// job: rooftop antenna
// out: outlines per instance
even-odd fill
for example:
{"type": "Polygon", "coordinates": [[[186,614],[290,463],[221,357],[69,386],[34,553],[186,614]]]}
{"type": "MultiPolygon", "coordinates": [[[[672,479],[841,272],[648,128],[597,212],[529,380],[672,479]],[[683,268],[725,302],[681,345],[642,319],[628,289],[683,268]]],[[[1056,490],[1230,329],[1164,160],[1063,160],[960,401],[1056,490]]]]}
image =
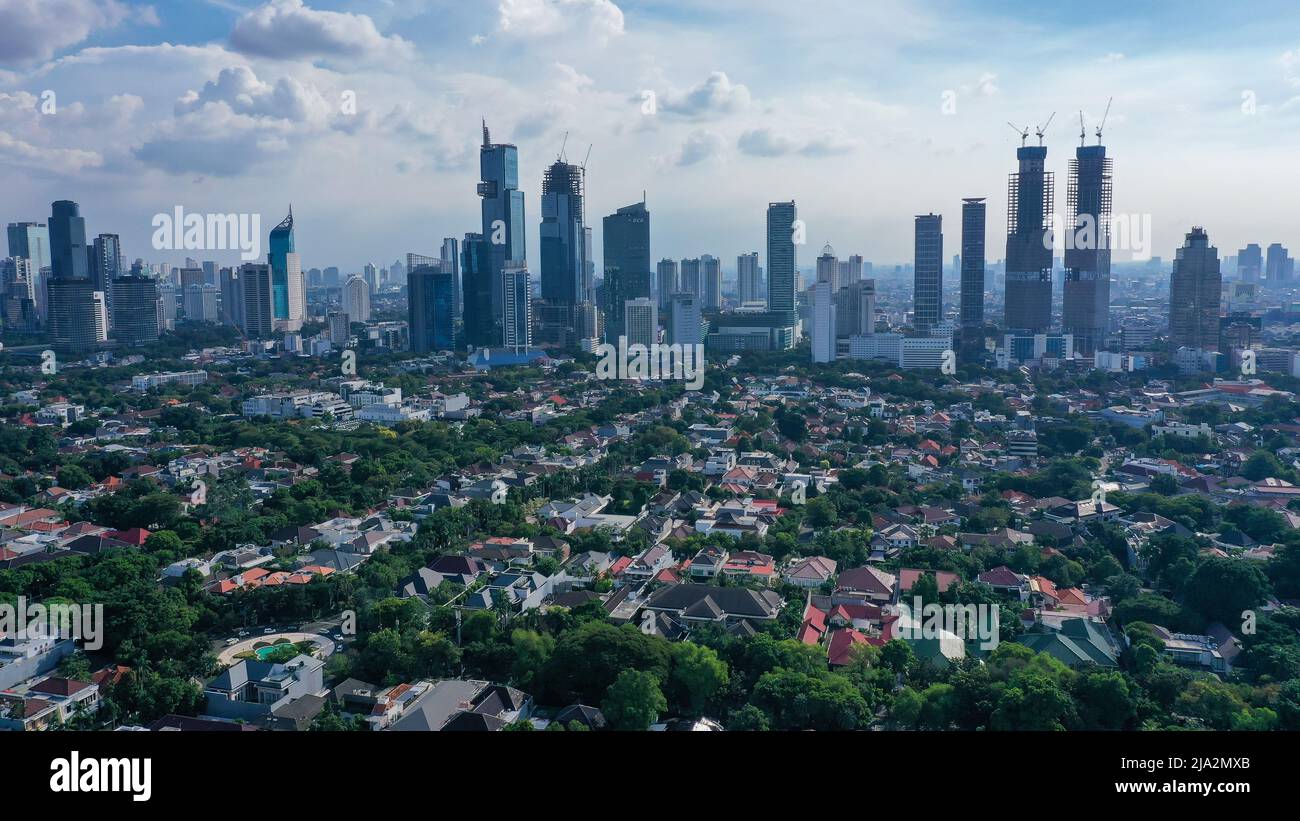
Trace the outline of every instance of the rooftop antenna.
{"type": "Polygon", "coordinates": [[[1020,136],[1022,148],[1024,145],[1030,132],[1028,125],[1023,130],[1012,123],[1008,121],[1008,125],[1020,136]]]}
{"type": "Polygon", "coordinates": [[[1084,116],[1082,110],[1080,110],[1079,115],[1081,131],[1080,132],[1080,144],[1082,147],[1085,143],[1086,135],[1086,129],[1084,121],[1084,116]]]}
{"type": "Polygon", "coordinates": [[[1052,112],[1047,121],[1047,122],[1037,128],[1035,132],[1041,147],[1046,130],[1054,118],[1055,112],[1052,112]]]}
{"type": "Polygon", "coordinates": [[[1099,145],[1101,145],[1102,136],[1105,123],[1108,116],[1109,110],[1113,101],[1113,96],[1108,99],[1108,103],[1102,120],[1099,126],[1096,128],[1095,133],[1099,145]]]}

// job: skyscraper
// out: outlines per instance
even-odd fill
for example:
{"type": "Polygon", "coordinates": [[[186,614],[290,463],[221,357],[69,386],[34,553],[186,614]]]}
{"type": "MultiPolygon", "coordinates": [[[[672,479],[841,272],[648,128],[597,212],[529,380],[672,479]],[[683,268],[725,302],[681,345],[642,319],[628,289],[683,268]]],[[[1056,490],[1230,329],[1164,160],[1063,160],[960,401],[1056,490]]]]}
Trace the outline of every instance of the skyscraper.
{"type": "Polygon", "coordinates": [[[927,332],[940,321],[942,312],[943,250],[942,216],[931,213],[915,217],[914,257],[914,316],[913,325],[918,332],[927,332]]]}
{"type": "MultiPolygon", "coordinates": [[[[487,260],[480,260],[481,248],[473,251],[474,269],[462,273],[463,299],[468,302],[470,288],[486,290],[490,293],[490,305],[486,315],[477,318],[476,337],[484,341],[469,343],[477,345],[498,345],[502,339],[501,318],[503,314],[503,273],[508,263],[526,264],[524,194],[519,190],[518,151],[515,145],[492,143],[488,128],[484,122],[480,161],[481,180],[476,189],[481,199],[481,233],[478,238],[486,244],[487,260]]],[[[470,257],[463,256],[462,263],[470,257]]]]}
{"type": "Polygon", "coordinates": [[[1219,323],[1221,292],[1221,273],[1217,249],[1209,244],[1208,235],[1202,227],[1194,227],[1186,236],[1184,245],[1177,250],[1170,281],[1170,347],[1175,350],[1184,347],[1207,351],[1216,351],[1219,347],[1219,323]]]}
{"type": "Polygon", "coordinates": [[[670,302],[670,312],[668,324],[668,340],[669,344],[693,345],[702,343],[701,309],[700,300],[697,296],[687,293],[677,293],[672,295],[670,302]]]}
{"type": "Polygon", "coordinates": [[[1264,268],[1262,250],[1258,244],[1251,243],[1237,253],[1237,273],[1239,282],[1257,284],[1261,281],[1264,268]]]}
{"type": "Polygon", "coordinates": [[[363,277],[352,275],[344,285],[342,302],[343,310],[349,315],[349,321],[366,322],[370,321],[371,311],[370,289],[368,284],[363,277]]]}
{"type": "MultiPolygon", "coordinates": [[[[836,357],[836,295],[833,282],[829,280],[819,279],[812,288],[812,362],[817,363],[833,362],[836,357]]],[[[834,276],[838,279],[838,261],[834,276]]]]}
{"type": "Polygon", "coordinates": [[[85,222],[79,211],[79,205],[71,201],[58,201],[53,203],[49,226],[52,278],[61,279],[82,279],[89,278],[85,222]]]}
{"type": "Polygon", "coordinates": [[[625,333],[624,314],[624,305],[630,300],[650,297],[650,275],[648,271],[641,273],[636,271],[628,272],[616,267],[606,267],[605,272],[603,290],[607,341],[616,341],[617,337],[625,333]]]}
{"type": "Polygon", "coordinates": [[[960,345],[963,362],[977,361],[983,349],[985,269],[986,207],[984,198],[963,198],[962,221],[960,280],[960,345]]]}
{"type": "MultiPolygon", "coordinates": [[[[408,253],[407,275],[408,324],[411,350],[420,353],[448,350],[454,348],[454,306],[455,296],[451,273],[442,271],[441,260],[408,253]]],[[[366,286],[363,279],[359,287],[366,286]]]]}
{"type": "Polygon", "coordinates": [[[768,308],[769,312],[794,314],[797,283],[797,259],[795,229],[797,210],[795,201],[770,203],[767,210],[767,250],[768,308]]]}
{"type": "Polygon", "coordinates": [[[830,284],[832,293],[838,292],[841,284],[840,275],[840,264],[831,245],[828,243],[823,247],[821,255],[816,259],[816,282],[826,282],[830,284]]]}
{"type": "Polygon", "coordinates": [[[1294,270],[1294,260],[1290,257],[1287,249],[1279,243],[1273,243],[1268,246],[1265,267],[1265,282],[1270,285],[1276,285],[1289,282],[1292,278],[1294,270]]]}
{"type": "Polygon", "coordinates": [[[1073,232],[1064,252],[1065,275],[1063,301],[1062,331],[1073,336],[1075,352],[1089,358],[1103,345],[1109,332],[1110,255],[1110,236],[1112,185],[1112,163],[1103,145],[1080,146],[1076,149],[1076,158],[1071,161],[1067,196],[1069,212],[1068,230],[1073,232]]]}
{"type": "Polygon", "coordinates": [[[843,286],[836,294],[836,336],[844,338],[875,335],[875,309],[876,299],[874,279],[862,279],[843,286]]]}
{"type": "Polygon", "coordinates": [[[542,196],[542,220],[540,230],[540,248],[541,258],[540,277],[542,298],[554,305],[572,306],[588,298],[591,286],[587,281],[587,267],[588,251],[585,246],[585,236],[582,168],[557,160],[544,173],[542,196]]]}
{"type": "Polygon", "coordinates": [[[603,270],[617,269],[639,285],[644,282],[644,293],[636,292],[635,297],[650,296],[651,265],[650,242],[650,216],[644,201],[616,209],[616,213],[603,217],[603,270]]]}
{"type": "Polygon", "coordinates": [[[719,260],[711,255],[705,254],[700,257],[701,270],[703,305],[706,310],[717,311],[722,309],[722,274],[719,260]]]}
{"type": "Polygon", "coordinates": [[[20,257],[28,260],[30,264],[30,279],[31,293],[37,317],[43,321],[47,313],[45,283],[50,273],[51,265],[50,240],[48,227],[44,224],[29,222],[12,223],[7,226],[9,257],[20,257]]]}
{"type": "MultiPolygon", "coordinates": [[[[517,353],[527,351],[532,345],[531,294],[531,274],[524,266],[509,266],[504,273],[504,286],[503,346],[517,353]]],[[[572,306],[576,309],[580,306],[572,306]]]]}
{"type": "Polygon", "coordinates": [[[1046,331],[1051,326],[1053,242],[1049,221],[1053,206],[1054,174],[1045,171],[1046,146],[1022,146],[1017,149],[1018,173],[1010,175],[1008,191],[1008,228],[1006,249],[1005,324],[1008,329],[1037,334],[1046,331]]]}
{"type": "Polygon", "coordinates": [[[453,237],[443,238],[440,255],[443,270],[451,274],[453,278],[453,285],[455,292],[455,314],[457,319],[461,319],[463,308],[462,286],[460,272],[460,262],[459,245],[457,239],[453,237]]]}
{"type": "Polygon", "coordinates": [[[658,305],[660,309],[667,310],[672,295],[679,291],[678,265],[675,260],[664,258],[657,265],[657,289],[658,305]]]}
{"type": "Polygon", "coordinates": [[[97,289],[89,271],[90,257],[86,244],[85,220],[81,217],[77,203],[69,201],[53,202],[49,225],[52,275],[47,286],[50,340],[53,347],[60,350],[76,351],[89,349],[107,339],[107,314],[103,289],[97,289]]]}
{"type": "Polygon", "coordinates": [[[288,216],[270,232],[269,241],[268,262],[271,268],[272,284],[273,314],[277,330],[297,331],[301,328],[305,312],[305,298],[300,256],[296,253],[294,235],[294,222],[291,207],[288,216]]]}
{"type": "Polygon", "coordinates": [[[124,273],[120,237],[115,234],[100,234],[94,239],[90,259],[89,272],[98,289],[103,290],[115,279],[124,273]]]}
{"type": "Polygon", "coordinates": [[[223,267],[220,271],[221,306],[222,322],[226,324],[233,325],[242,329],[244,325],[244,298],[240,276],[241,269],[237,267],[223,267]]]}
{"type": "Polygon", "coordinates": [[[678,292],[690,293],[699,297],[703,297],[703,289],[701,263],[699,258],[681,259],[678,280],[678,292]]]}
{"type": "Polygon", "coordinates": [[[762,270],[759,264],[759,256],[757,251],[737,256],[737,288],[738,300],[742,304],[764,300],[764,292],[762,280],[762,270]]]}
{"type": "Polygon", "coordinates": [[[243,330],[248,337],[259,339],[271,338],[275,328],[275,322],[271,266],[267,264],[246,263],[239,268],[240,290],[243,296],[243,330]]]}
{"type": "Polygon", "coordinates": [[[627,343],[627,347],[638,344],[648,347],[657,342],[657,306],[653,300],[647,298],[628,300],[624,308],[627,343]]]}
{"type": "Polygon", "coordinates": [[[500,344],[502,337],[502,315],[493,312],[493,298],[501,289],[491,272],[492,260],[492,247],[483,235],[478,233],[466,233],[461,244],[461,268],[464,336],[466,344],[476,348],[489,347],[500,344]]]}

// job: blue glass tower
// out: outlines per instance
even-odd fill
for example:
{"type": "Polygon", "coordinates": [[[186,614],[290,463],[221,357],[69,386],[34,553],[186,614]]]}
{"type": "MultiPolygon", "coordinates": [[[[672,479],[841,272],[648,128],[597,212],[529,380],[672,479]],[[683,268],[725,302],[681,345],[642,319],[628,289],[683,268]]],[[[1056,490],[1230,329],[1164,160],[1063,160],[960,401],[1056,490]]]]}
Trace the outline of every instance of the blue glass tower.
{"type": "Polygon", "coordinates": [[[275,319],[290,319],[289,276],[287,254],[295,253],[292,210],[291,205],[288,216],[270,232],[268,262],[271,268],[272,284],[272,301],[273,315],[275,319]]]}
{"type": "MultiPolygon", "coordinates": [[[[473,288],[486,287],[490,289],[493,332],[491,341],[483,344],[501,344],[504,303],[503,292],[503,274],[508,264],[523,266],[526,259],[524,217],[524,194],[519,190],[518,151],[514,144],[492,144],[488,127],[483,122],[483,142],[480,152],[481,180],[476,188],[481,200],[482,236],[488,245],[489,261],[486,271],[474,270],[474,276],[487,276],[487,283],[474,283],[473,288]]],[[[466,271],[466,293],[471,288],[466,271]]]]}

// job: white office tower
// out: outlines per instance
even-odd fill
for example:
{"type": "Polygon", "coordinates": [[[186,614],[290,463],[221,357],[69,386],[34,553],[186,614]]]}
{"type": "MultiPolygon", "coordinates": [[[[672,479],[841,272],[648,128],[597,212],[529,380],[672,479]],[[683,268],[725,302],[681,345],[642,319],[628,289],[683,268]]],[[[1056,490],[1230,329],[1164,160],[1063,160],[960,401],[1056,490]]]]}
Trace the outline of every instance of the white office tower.
{"type": "Polygon", "coordinates": [[[702,343],[701,310],[700,299],[693,294],[679,293],[672,295],[668,328],[668,342],[672,344],[693,345],[702,343]]]}
{"type": "Polygon", "coordinates": [[[648,347],[657,342],[657,307],[654,301],[647,298],[639,298],[625,301],[625,332],[628,347],[638,344],[648,347]]]}
{"type": "Polygon", "coordinates": [[[531,330],[531,274],[525,267],[506,267],[503,272],[503,345],[517,353],[528,351],[532,344],[531,330]]]}
{"type": "Polygon", "coordinates": [[[822,250],[822,254],[816,259],[816,281],[830,283],[832,294],[840,289],[839,260],[835,257],[833,248],[827,243],[822,250]]]}
{"type": "Polygon", "coordinates": [[[218,311],[218,297],[219,289],[214,286],[203,284],[193,284],[185,287],[183,293],[183,298],[185,317],[188,321],[201,322],[215,322],[219,320],[218,311]]]}
{"type": "Polygon", "coordinates": [[[306,314],[304,278],[301,266],[301,255],[295,252],[285,253],[285,259],[287,278],[288,318],[276,320],[277,330],[290,331],[296,331],[301,330],[306,314]]]}
{"type": "Polygon", "coordinates": [[[363,281],[367,284],[370,293],[377,293],[381,284],[379,280],[378,267],[372,263],[367,263],[364,267],[363,281]]]}
{"type": "Polygon", "coordinates": [[[371,306],[370,301],[371,289],[367,281],[362,276],[352,275],[347,281],[343,290],[343,302],[344,312],[349,316],[350,321],[365,322],[369,321],[371,314],[371,306]]]}
{"type": "Polygon", "coordinates": [[[817,281],[812,290],[813,301],[812,310],[812,362],[823,363],[833,362],[836,357],[836,301],[832,281],[817,281]]]}

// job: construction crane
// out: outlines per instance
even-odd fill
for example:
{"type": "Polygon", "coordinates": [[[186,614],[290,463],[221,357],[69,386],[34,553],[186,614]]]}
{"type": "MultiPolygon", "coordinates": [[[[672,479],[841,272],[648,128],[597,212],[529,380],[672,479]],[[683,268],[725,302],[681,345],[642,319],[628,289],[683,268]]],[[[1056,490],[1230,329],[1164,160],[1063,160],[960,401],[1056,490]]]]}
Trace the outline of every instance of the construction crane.
{"type": "Polygon", "coordinates": [[[1113,97],[1108,99],[1108,103],[1102,120],[1098,127],[1096,128],[1095,133],[1099,145],[1101,145],[1103,131],[1105,123],[1108,117],[1109,110],[1113,101],[1113,97]]]}
{"type": "Polygon", "coordinates": [[[1041,147],[1046,130],[1054,118],[1055,112],[1052,112],[1046,123],[1036,128],[1035,132],[1041,147]]]}
{"type": "Polygon", "coordinates": [[[1023,130],[1009,121],[1006,123],[1020,136],[1022,147],[1023,147],[1029,135],[1030,131],[1029,127],[1027,125],[1023,130]]]}
{"type": "Polygon", "coordinates": [[[1081,128],[1080,135],[1080,144],[1082,147],[1085,143],[1086,135],[1086,127],[1084,121],[1084,116],[1082,110],[1079,111],[1080,127],[1081,128]]]}

